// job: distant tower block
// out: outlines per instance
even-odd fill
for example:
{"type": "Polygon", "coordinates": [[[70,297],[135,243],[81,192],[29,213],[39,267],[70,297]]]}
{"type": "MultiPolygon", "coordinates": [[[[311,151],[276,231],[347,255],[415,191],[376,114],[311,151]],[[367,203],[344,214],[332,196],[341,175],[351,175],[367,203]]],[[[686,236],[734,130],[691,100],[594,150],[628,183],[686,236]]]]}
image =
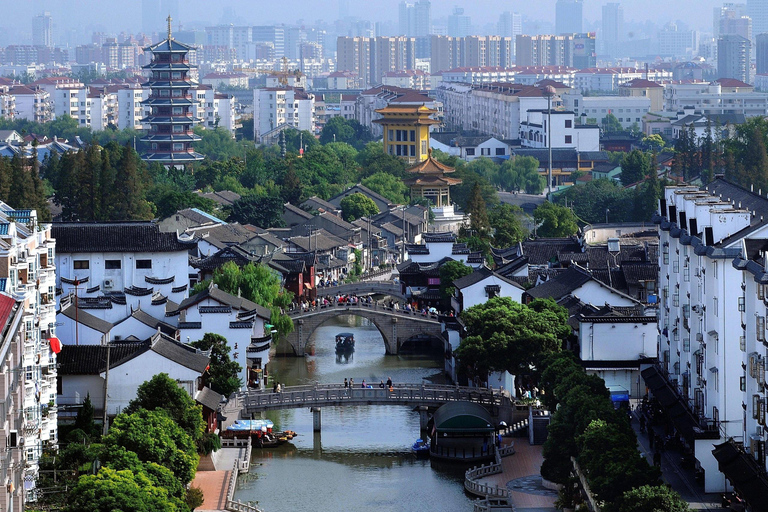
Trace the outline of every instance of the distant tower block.
{"type": "Polygon", "coordinates": [[[144,67],[151,70],[151,80],[146,84],[151,90],[149,98],[142,103],[150,108],[149,116],[143,119],[150,127],[148,132],[142,140],[148,143],[150,147],[142,157],[146,162],[158,162],[166,166],[184,167],[189,164],[204,159],[204,155],[194,152],[191,144],[201,138],[193,133],[193,126],[201,120],[195,118],[192,109],[194,102],[190,89],[195,85],[189,78],[191,67],[188,61],[187,54],[192,48],[173,39],[171,29],[172,18],[168,16],[167,39],[144,49],[153,53],[153,58],[150,64],[144,67]]]}

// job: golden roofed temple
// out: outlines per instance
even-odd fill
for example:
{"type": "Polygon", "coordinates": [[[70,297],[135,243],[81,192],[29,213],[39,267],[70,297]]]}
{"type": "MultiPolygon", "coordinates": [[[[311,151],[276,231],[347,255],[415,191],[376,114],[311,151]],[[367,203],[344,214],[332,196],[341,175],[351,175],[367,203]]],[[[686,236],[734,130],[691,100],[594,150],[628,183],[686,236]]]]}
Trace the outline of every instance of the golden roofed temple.
{"type": "Polygon", "coordinates": [[[455,172],[455,169],[438,161],[432,157],[432,150],[428,148],[427,159],[407,169],[407,172],[411,173],[413,177],[403,180],[404,185],[409,186],[412,199],[423,197],[429,199],[433,207],[441,209],[447,206],[451,205],[450,196],[450,186],[461,184],[462,180],[448,176],[446,175],[455,172]]]}
{"type": "Polygon", "coordinates": [[[372,122],[382,125],[384,150],[388,154],[399,157],[410,163],[423,161],[428,158],[430,126],[441,123],[433,118],[439,111],[431,109],[423,105],[391,105],[375,111],[383,117],[372,122]]]}

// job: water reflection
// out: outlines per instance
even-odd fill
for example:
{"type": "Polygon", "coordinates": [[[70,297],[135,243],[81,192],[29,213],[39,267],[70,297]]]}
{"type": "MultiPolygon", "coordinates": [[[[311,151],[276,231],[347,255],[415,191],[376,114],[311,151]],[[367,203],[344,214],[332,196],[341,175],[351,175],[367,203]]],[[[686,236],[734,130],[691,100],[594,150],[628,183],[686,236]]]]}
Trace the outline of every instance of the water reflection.
{"type": "MultiPolygon", "coordinates": [[[[328,407],[322,409],[322,433],[312,433],[312,414],[308,409],[282,410],[268,413],[278,428],[295,430],[299,434],[293,441],[275,449],[254,450],[251,473],[240,485],[235,497],[244,501],[257,501],[266,512],[333,510],[396,510],[406,512],[434,511],[465,512],[471,510],[471,501],[463,492],[463,468],[455,466],[434,470],[428,460],[419,460],[409,451],[413,441],[420,436],[418,414],[406,406],[370,406],[366,407],[328,407]],[[439,506],[433,501],[439,496],[439,506]]],[[[400,356],[387,356],[383,339],[374,325],[361,317],[343,316],[330,320],[316,330],[310,341],[305,358],[282,358],[271,361],[272,375],[285,385],[341,382],[351,377],[359,387],[363,380],[375,386],[389,377],[395,382],[442,381],[442,353],[400,356]],[[335,335],[343,331],[353,332],[356,341],[354,354],[340,361],[335,352],[335,335]]]]}

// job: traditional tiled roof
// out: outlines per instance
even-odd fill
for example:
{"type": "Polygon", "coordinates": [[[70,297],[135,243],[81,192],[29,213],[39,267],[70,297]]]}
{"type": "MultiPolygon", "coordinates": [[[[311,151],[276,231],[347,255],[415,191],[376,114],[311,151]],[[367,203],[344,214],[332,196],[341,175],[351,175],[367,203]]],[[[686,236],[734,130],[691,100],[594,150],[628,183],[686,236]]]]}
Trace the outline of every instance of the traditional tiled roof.
{"type": "Polygon", "coordinates": [[[463,289],[478,283],[489,278],[496,278],[522,290],[524,288],[517,283],[512,281],[484,266],[482,266],[469,275],[468,275],[453,281],[454,286],[459,289],[463,289]]]}
{"type": "Polygon", "coordinates": [[[541,265],[554,264],[559,262],[558,254],[562,252],[576,253],[582,250],[581,245],[575,237],[567,238],[543,238],[532,240],[527,240],[522,242],[522,253],[529,258],[529,265],[541,265]]]}
{"type": "Polygon", "coordinates": [[[211,410],[217,411],[219,406],[224,396],[214,391],[208,387],[204,387],[196,393],[194,398],[197,402],[211,410]]]}
{"type": "Polygon", "coordinates": [[[308,220],[314,216],[312,214],[300,208],[295,206],[290,203],[284,203],[284,210],[298,216],[308,220]]]}
{"type": "Polygon", "coordinates": [[[202,258],[190,257],[189,262],[192,267],[203,270],[213,270],[217,269],[230,261],[234,262],[239,266],[243,266],[249,263],[254,263],[258,261],[258,257],[253,256],[247,251],[237,246],[231,246],[222,249],[210,256],[202,258]]]}
{"type": "Polygon", "coordinates": [[[271,317],[271,312],[268,308],[264,307],[244,298],[235,296],[219,289],[215,284],[211,283],[206,289],[193,296],[186,299],[178,306],[177,311],[187,309],[209,298],[224,305],[230,306],[233,309],[243,311],[251,311],[256,310],[260,316],[267,319],[271,317]]]}
{"type": "MultiPolygon", "coordinates": [[[[58,375],[97,375],[106,370],[107,353],[108,347],[101,345],[63,345],[61,352],[57,355],[58,371],[58,375]]],[[[138,343],[111,343],[109,348],[110,369],[115,367],[150,349],[150,344],[146,342],[138,343]]]]}
{"type": "Polygon", "coordinates": [[[70,305],[61,309],[59,313],[74,321],[86,326],[103,334],[107,333],[112,329],[113,324],[95,316],[80,308],[76,314],[74,303],[70,303],[70,305]]]}
{"type": "Polygon", "coordinates": [[[109,252],[169,252],[186,251],[197,246],[197,241],[179,239],[176,233],[168,233],[160,232],[157,224],[148,222],[118,222],[114,223],[52,223],[52,237],[56,239],[56,249],[59,254],[70,253],[109,252]]]}
{"type": "Polygon", "coordinates": [[[125,321],[129,318],[133,318],[142,323],[154,329],[160,329],[164,333],[171,336],[175,334],[176,328],[169,324],[156,318],[140,309],[133,311],[129,317],[116,324],[117,325],[125,321]]]}
{"type": "Polygon", "coordinates": [[[312,196],[302,203],[301,207],[308,207],[313,210],[317,210],[320,211],[321,209],[328,212],[333,212],[339,209],[337,206],[316,196],[312,196]]]}
{"type": "Polygon", "coordinates": [[[164,357],[179,364],[202,374],[208,366],[210,361],[210,357],[191,346],[177,342],[177,341],[161,333],[154,335],[151,341],[151,350],[164,357]]]}
{"type": "Polygon", "coordinates": [[[543,284],[530,289],[525,293],[534,298],[552,298],[557,300],[573,292],[594,278],[585,270],[575,264],[543,284]]]}
{"type": "Polygon", "coordinates": [[[228,224],[222,224],[211,226],[205,226],[188,229],[187,232],[204,241],[220,249],[245,242],[253,238],[256,234],[239,223],[232,223],[228,224]]]}

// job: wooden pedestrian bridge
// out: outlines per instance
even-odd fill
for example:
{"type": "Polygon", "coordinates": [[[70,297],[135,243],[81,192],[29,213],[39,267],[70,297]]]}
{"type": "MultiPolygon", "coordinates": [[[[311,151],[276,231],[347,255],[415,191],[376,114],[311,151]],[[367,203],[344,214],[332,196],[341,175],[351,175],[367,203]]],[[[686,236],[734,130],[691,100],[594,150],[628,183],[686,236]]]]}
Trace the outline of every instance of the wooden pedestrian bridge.
{"type": "Polygon", "coordinates": [[[306,309],[296,308],[287,312],[294,323],[294,331],[286,335],[285,340],[289,343],[295,356],[304,356],[306,347],[310,337],[317,328],[331,318],[342,315],[355,315],[369,319],[376,327],[384,338],[386,354],[397,354],[404,343],[415,336],[431,336],[439,340],[442,332],[442,325],[437,315],[433,314],[424,315],[419,312],[400,309],[391,307],[387,304],[373,301],[340,302],[335,300],[326,306],[319,306],[306,309]]]}
{"type": "Polygon", "coordinates": [[[320,430],[320,411],[322,407],[341,406],[360,406],[389,405],[408,406],[420,411],[424,428],[428,419],[428,409],[434,409],[448,402],[469,401],[482,405],[495,417],[507,417],[515,404],[508,394],[499,390],[471,387],[440,385],[426,383],[412,384],[404,383],[396,384],[391,388],[380,388],[377,383],[371,383],[372,388],[364,388],[360,387],[346,388],[341,384],[322,384],[286,387],[279,393],[251,390],[238,394],[237,403],[242,407],[240,417],[251,418],[270,410],[298,408],[310,408],[314,414],[314,430],[320,430]]]}

